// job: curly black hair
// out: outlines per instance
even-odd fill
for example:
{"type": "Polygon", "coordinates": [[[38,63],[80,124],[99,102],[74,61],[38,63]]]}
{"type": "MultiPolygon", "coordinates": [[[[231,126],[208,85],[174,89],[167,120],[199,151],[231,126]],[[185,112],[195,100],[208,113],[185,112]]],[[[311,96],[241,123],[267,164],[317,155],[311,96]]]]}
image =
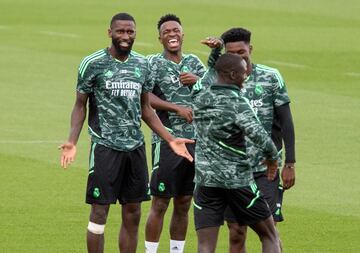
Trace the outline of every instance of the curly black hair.
{"type": "Polygon", "coordinates": [[[243,28],[232,28],[222,34],[221,37],[225,44],[229,42],[234,42],[243,41],[247,43],[250,43],[251,37],[251,33],[250,31],[243,28]]]}
{"type": "Polygon", "coordinates": [[[180,18],[173,14],[167,14],[163,16],[162,16],[158,22],[157,27],[160,32],[160,28],[163,23],[170,21],[175,21],[181,25],[181,23],[180,18]]]}

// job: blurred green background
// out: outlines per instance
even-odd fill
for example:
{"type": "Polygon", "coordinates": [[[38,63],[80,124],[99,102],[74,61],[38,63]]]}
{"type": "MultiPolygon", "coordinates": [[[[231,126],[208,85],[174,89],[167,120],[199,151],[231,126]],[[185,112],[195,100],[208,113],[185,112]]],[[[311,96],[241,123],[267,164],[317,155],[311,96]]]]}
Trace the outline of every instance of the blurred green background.
{"type": "MultiPolygon", "coordinates": [[[[163,50],[158,40],[156,25],[159,17],[167,13],[174,13],[181,18],[185,33],[184,52],[197,54],[205,64],[209,50],[198,42],[209,35],[218,36],[230,27],[239,26],[252,30],[253,61],[274,67],[279,69],[287,83],[296,130],[297,168],[296,186],[285,194],[284,211],[286,222],[278,224],[285,252],[315,252],[319,253],[360,252],[360,184],[359,162],[360,138],[360,61],[360,2],[355,0],[344,1],[306,0],[293,1],[275,0],[232,1],[228,0],[217,1],[191,0],[146,1],[130,0],[89,1],[69,0],[48,1],[42,0],[1,0],[0,5],[0,168],[1,190],[0,212],[1,252],[86,252],[85,236],[90,208],[84,203],[89,145],[88,133],[84,130],[79,141],[77,159],[70,169],[63,171],[59,165],[59,152],[56,147],[67,139],[71,112],[74,101],[78,65],[83,57],[109,45],[107,30],[111,17],[118,12],[128,12],[135,17],[137,24],[137,37],[133,50],[146,55],[163,50]]],[[[117,205],[112,207],[106,228],[106,252],[117,252],[117,237],[120,221],[120,209],[117,205]]],[[[186,243],[185,252],[196,252],[196,235],[191,217],[186,243]]],[[[146,202],[143,206],[138,252],[144,252],[144,224],[150,204],[146,202]]],[[[161,239],[159,252],[168,252],[169,244],[168,225],[169,209],[161,239]]],[[[223,228],[219,237],[217,252],[227,252],[228,243],[227,230],[223,228]]],[[[248,244],[248,252],[260,252],[260,243],[254,234],[250,233],[248,244]]],[[[150,133],[144,126],[148,146],[150,133]]]]}

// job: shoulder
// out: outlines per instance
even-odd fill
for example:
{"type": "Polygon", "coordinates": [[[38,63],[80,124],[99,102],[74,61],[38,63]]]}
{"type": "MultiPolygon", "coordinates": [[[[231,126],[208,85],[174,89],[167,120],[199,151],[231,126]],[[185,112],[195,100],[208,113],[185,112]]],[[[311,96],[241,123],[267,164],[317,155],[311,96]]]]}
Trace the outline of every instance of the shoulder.
{"type": "Polygon", "coordinates": [[[147,62],[147,58],[143,55],[139,53],[136,53],[138,52],[132,50],[130,53],[131,56],[138,61],[143,62],[147,62]]]}
{"type": "Polygon", "coordinates": [[[88,55],[83,58],[80,64],[80,65],[95,61],[98,59],[99,59],[105,56],[106,55],[106,51],[105,49],[101,49],[88,55]]]}
{"type": "Polygon", "coordinates": [[[256,71],[257,71],[259,75],[262,75],[271,79],[272,82],[278,83],[280,89],[281,88],[284,86],[285,86],[284,80],[278,69],[261,64],[255,64],[256,71]]]}
{"type": "Polygon", "coordinates": [[[183,54],[184,59],[188,60],[186,61],[191,61],[198,62],[202,63],[202,62],[198,56],[194,54],[183,54]]]}
{"type": "Polygon", "coordinates": [[[155,54],[151,54],[146,56],[147,61],[148,59],[149,64],[153,64],[159,61],[160,59],[161,61],[161,54],[159,53],[155,54]]]}
{"type": "Polygon", "coordinates": [[[95,62],[99,61],[100,60],[106,56],[106,49],[101,49],[83,58],[81,62],[80,61],[79,69],[79,73],[83,74],[88,67],[95,62]]]}

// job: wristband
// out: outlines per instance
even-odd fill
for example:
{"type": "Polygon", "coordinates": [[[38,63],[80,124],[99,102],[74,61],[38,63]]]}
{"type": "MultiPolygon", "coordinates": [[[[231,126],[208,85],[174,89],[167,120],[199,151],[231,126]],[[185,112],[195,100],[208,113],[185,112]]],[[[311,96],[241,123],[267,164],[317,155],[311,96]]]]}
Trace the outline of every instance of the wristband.
{"type": "Polygon", "coordinates": [[[289,169],[295,169],[295,165],[286,164],[285,163],[284,168],[289,169]]]}

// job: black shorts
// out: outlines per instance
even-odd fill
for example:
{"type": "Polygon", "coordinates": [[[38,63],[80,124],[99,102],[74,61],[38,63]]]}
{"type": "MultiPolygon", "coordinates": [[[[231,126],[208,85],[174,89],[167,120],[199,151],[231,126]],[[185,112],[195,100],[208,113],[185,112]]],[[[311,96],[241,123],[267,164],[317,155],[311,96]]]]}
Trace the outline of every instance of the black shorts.
{"type": "MultiPolygon", "coordinates": [[[[266,172],[260,172],[254,173],[254,178],[258,187],[263,195],[265,200],[268,204],[273,216],[275,222],[279,222],[283,221],[283,217],[281,209],[282,205],[283,195],[283,188],[280,183],[280,179],[279,175],[280,171],[277,172],[276,178],[272,181],[267,180],[266,172]]],[[[236,222],[236,219],[230,208],[227,208],[225,212],[225,220],[228,222],[236,222]]]]}
{"type": "Polygon", "coordinates": [[[124,152],[115,150],[96,143],[92,143],[90,154],[90,162],[88,180],[87,184],[86,203],[91,204],[115,204],[118,199],[120,204],[133,203],[138,203],[142,201],[151,199],[148,193],[148,175],[145,151],[144,145],[132,151],[124,152]]]}
{"type": "MultiPolygon", "coordinates": [[[[194,177],[194,162],[190,162],[186,159],[175,154],[166,142],[159,142],[152,145],[152,157],[153,165],[150,183],[150,189],[151,195],[155,196],[168,198],[189,195],[193,195],[194,185],[193,181],[194,177]]],[[[185,144],[190,154],[194,157],[195,144],[185,144]]]]}
{"type": "Polygon", "coordinates": [[[196,230],[208,227],[217,227],[223,225],[225,208],[229,206],[235,215],[236,221],[241,225],[248,225],[255,224],[270,217],[271,213],[267,204],[260,192],[256,187],[256,184],[238,189],[227,189],[201,186],[197,186],[194,192],[194,212],[195,226],[196,230]]]}

